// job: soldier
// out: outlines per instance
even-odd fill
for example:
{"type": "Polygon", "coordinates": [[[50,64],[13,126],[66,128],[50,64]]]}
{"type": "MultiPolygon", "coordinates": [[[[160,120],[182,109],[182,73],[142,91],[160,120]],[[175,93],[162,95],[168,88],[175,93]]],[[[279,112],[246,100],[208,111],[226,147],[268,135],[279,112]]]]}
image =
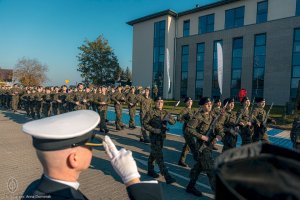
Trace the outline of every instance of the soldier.
{"type": "Polygon", "coordinates": [[[60,87],[56,86],[55,85],[54,90],[52,93],[52,100],[53,98],[52,107],[52,114],[55,115],[59,114],[59,104],[57,100],[58,100],[60,92],[59,93],[59,88],[60,87]]]}
{"type": "Polygon", "coordinates": [[[33,88],[29,96],[30,111],[30,115],[32,119],[35,119],[36,112],[35,109],[35,103],[36,105],[35,100],[36,102],[35,97],[36,90],[34,89],[33,88]]]}
{"type": "Polygon", "coordinates": [[[70,101],[71,103],[75,104],[74,110],[82,110],[87,109],[87,97],[85,92],[84,91],[84,87],[82,83],[79,83],[77,86],[77,92],[74,92],[70,101]]]}
{"type": "Polygon", "coordinates": [[[42,106],[42,112],[44,117],[49,117],[51,112],[51,105],[52,101],[53,101],[50,87],[46,87],[45,89],[45,93],[42,97],[43,101],[42,106]]]}
{"type": "MultiPolygon", "coordinates": [[[[210,128],[213,118],[211,113],[212,104],[210,98],[206,97],[202,97],[199,102],[201,109],[195,115],[187,124],[185,137],[187,140],[188,144],[191,149],[194,158],[196,162],[191,170],[190,175],[190,180],[188,185],[186,189],[186,192],[193,194],[196,196],[202,196],[202,191],[197,190],[195,186],[199,175],[201,171],[205,171],[208,177],[212,190],[215,191],[215,180],[213,172],[213,168],[214,162],[212,154],[212,150],[209,145],[202,148],[204,142],[207,142],[210,138],[206,136],[207,132],[210,128]]],[[[218,124],[215,131],[219,134],[221,134],[221,128],[218,124]]]]}
{"type": "Polygon", "coordinates": [[[222,152],[223,152],[229,149],[237,147],[236,146],[238,134],[238,130],[236,122],[237,118],[237,115],[235,111],[233,111],[235,103],[234,100],[234,98],[228,98],[223,101],[224,106],[226,103],[227,105],[225,112],[222,116],[220,120],[223,125],[224,136],[222,139],[223,145],[224,143],[223,148],[222,152]]]}
{"type": "MultiPolygon", "coordinates": [[[[149,143],[149,137],[148,137],[146,129],[144,127],[144,120],[146,113],[150,111],[152,107],[152,100],[150,97],[150,87],[146,87],[144,91],[144,95],[141,91],[137,98],[139,102],[140,106],[140,117],[141,131],[140,142],[149,143]]],[[[141,90],[141,87],[140,88],[141,90]]]]}
{"type": "Polygon", "coordinates": [[[119,130],[124,129],[124,124],[122,122],[122,105],[126,100],[126,99],[122,92],[122,87],[120,84],[118,87],[117,85],[117,90],[112,94],[111,99],[114,103],[116,116],[115,124],[116,126],[116,130],[119,130]]]}
{"type": "Polygon", "coordinates": [[[272,119],[268,117],[265,110],[264,111],[265,103],[265,99],[263,98],[258,97],[254,100],[256,100],[257,106],[253,112],[252,117],[252,122],[254,127],[254,131],[252,139],[254,143],[255,142],[261,141],[263,142],[270,143],[269,138],[268,140],[267,129],[266,124],[264,124],[265,121],[269,123],[269,122],[276,123],[275,120],[272,119]]]}
{"type": "Polygon", "coordinates": [[[163,143],[166,136],[166,128],[167,130],[166,124],[168,123],[172,125],[176,123],[175,119],[166,111],[163,108],[164,100],[160,97],[155,98],[155,108],[147,113],[144,120],[144,128],[150,132],[151,150],[148,160],[148,175],[154,178],[158,178],[159,176],[154,170],[154,162],[156,161],[160,169],[160,173],[164,176],[167,184],[175,183],[176,181],[169,173],[164,163],[163,156],[163,143]]]}
{"type": "MultiPolygon", "coordinates": [[[[212,111],[212,116],[215,117],[219,115],[221,111],[221,108],[222,104],[221,99],[218,98],[214,100],[214,104],[211,113],[212,111]]],[[[213,150],[218,150],[217,145],[216,147],[216,142],[218,141],[214,140],[213,143],[214,143],[213,148],[213,150]]]]}
{"type": "Polygon", "coordinates": [[[42,91],[43,91],[43,87],[42,86],[38,86],[37,88],[37,92],[35,94],[35,112],[38,120],[39,119],[41,118],[41,110],[42,104],[43,98],[42,100],[43,95],[44,95],[42,91]]]}
{"type": "Polygon", "coordinates": [[[135,120],[136,108],[138,102],[137,97],[137,95],[135,93],[135,88],[133,85],[130,89],[129,93],[127,94],[126,98],[128,105],[130,119],[129,122],[129,128],[133,128],[134,129],[136,128],[135,124],[135,120]]]}
{"type": "Polygon", "coordinates": [[[251,103],[249,98],[248,97],[244,97],[241,103],[242,103],[243,107],[238,113],[237,115],[239,119],[240,134],[242,139],[242,145],[244,145],[252,143],[252,138],[253,132],[251,120],[250,105],[251,103]]]}
{"type": "Polygon", "coordinates": [[[19,100],[19,96],[20,90],[17,84],[14,84],[12,89],[10,90],[11,100],[11,107],[14,113],[15,112],[16,112],[18,108],[19,100]]]}
{"type": "Polygon", "coordinates": [[[74,110],[75,104],[74,104],[72,100],[73,100],[74,94],[75,93],[73,89],[73,88],[70,87],[68,90],[68,93],[66,99],[66,104],[67,112],[75,111],[74,110]]]}
{"type": "Polygon", "coordinates": [[[153,98],[156,98],[158,95],[158,90],[157,85],[154,85],[153,88],[153,98]]]}
{"type": "Polygon", "coordinates": [[[56,100],[58,104],[58,111],[59,109],[58,113],[61,114],[66,113],[67,111],[67,104],[66,99],[68,95],[67,91],[67,87],[66,85],[62,85],[61,88],[60,92],[57,94],[57,98],[56,100]]]}
{"type": "Polygon", "coordinates": [[[28,117],[30,116],[30,95],[31,91],[28,89],[27,88],[25,95],[24,93],[21,97],[22,102],[23,101],[24,108],[28,117]]]}
{"type": "Polygon", "coordinates": [[[85,91],[86,95],[86,99],[87,101],[86,105],[86,109],[92,109],[92,105],[94,97],[94,93],[92,91],[93,87],[92,89],[92,86],[88,86],[90,87],[86,87],[85,91]]]}
{"type": "Polygon", "coordinates": [[[104,132],[106,135],[109,131],[106,124],[107,114],[108,105],[110,100],[108,93],[107,95],[107,90],[106,86],[103,86],[99,88],[99,93],[97,93],[94,97],[94,102],[98,107],[98,112],[100,116],[100,132],[104,132]]]}
{"type": "MultiPolygon", "coordinates": [[[[191,97],[186,97],[184,101],[186,105],[185,106],[185,107],[180,113],[177,119],[178,121],[183,122],[182,131],[183,131],[183,135],[185,135],[185,130],[186,126],[189,121],[193,116],[194,115],[194,111],[192,109],[193,99],[192,101],[191,97]]],[[[186,156],[190,150],[189,146],[187,145],[187,141],[185,141],[180,158],[178,162],[178,165],[185,167],[189,166],[185,163],[186,156]]]]}
{"type": "Polygon", "coordinates": [[[293,124],[292,129],[290,133],[290,137],[293,144],[293,148],[297,150],[300,150],[300,116],[299,116],[295,118],[293,124]]]}

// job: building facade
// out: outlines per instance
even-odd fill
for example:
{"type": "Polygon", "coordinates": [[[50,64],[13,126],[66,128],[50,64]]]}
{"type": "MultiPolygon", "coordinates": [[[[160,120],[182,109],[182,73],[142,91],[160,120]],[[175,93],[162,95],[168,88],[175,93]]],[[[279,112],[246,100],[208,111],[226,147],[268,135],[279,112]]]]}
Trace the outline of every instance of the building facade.
{"type": "Polygon", "coordinates": [[[236,97],[241,88],[246,89],[249,97],[264,97],[269,102],[273,102],[277,105],[283,105],[287,102],[296,98],[300,75],[300,0],[227,0],[189,10],[179,13],[169,10],[163,11],[128,22],[133,28],[133,54],[132,63],[133,85],[152,86],[157,85],[160,93],[164,98],[183,99],[186,95],[198,100],[202,96],[209,96],[215,98],[236,97]],[[223,73],[222,90],[220,90],[220,83],[218,75],[218,46],[223,49],[223,73]]]}

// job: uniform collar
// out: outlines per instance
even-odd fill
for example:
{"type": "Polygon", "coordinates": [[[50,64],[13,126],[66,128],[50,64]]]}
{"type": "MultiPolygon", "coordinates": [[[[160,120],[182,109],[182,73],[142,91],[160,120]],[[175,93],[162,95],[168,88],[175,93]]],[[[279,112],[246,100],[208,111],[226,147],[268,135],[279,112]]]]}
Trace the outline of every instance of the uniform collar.
{"type": "Polygon", "coordinates": [[[75,189],[76,190],[78,190],[80,184],[77,182],[64,181],[62,180],[54,179],[46,175],[44,175],[44,177],[52,181],[60,183],[71,187],[75,189]]]}

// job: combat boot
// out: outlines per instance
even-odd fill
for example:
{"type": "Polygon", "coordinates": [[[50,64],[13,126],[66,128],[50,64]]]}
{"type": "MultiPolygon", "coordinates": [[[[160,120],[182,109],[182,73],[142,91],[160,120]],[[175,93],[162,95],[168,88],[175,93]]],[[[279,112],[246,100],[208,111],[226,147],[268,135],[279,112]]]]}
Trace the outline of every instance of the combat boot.
{"type": "Polygon", "coordinates": [[[159,173],[158,175],[154,170],[148,170],[148,171],[147,175],[154,178],[158,178],[159,177],[159,173]]]}
{"type": "Polygon", "coordinates": [[[203,196],[202,192],[198,190],[195,188],[195,183],[197,182],[193,181],[190,181],[186,189],[186,192],[189,193],[190,193],[194,195],[199,197],[203,196]]]}
{"type": "Polygon", "coordinates": [[[171,184],[176,182],[176,179],[172,177],[172,176],[168,173],[164,175],[166,182],[166,184],[171,184]]]}

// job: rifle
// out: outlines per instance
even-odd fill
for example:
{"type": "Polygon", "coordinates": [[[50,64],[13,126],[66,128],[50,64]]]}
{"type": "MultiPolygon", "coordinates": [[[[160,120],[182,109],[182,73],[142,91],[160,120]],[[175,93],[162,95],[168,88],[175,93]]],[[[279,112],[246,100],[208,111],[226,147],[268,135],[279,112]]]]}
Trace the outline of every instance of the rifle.
{"type": "Polygon", "coordinates": [[[266,127],[267,120],[270,114],[270,112],[273,106],[273,103],[272,103],[268,111],[265,119],[263,123],[263,126],[266,127]]]}
{"type": "Polygon", "coordinates": [[[203,141],[201,146],[199,150],[199,152],[202,152],[204,149],[205,148],[210,146],[216,135],[215,132],[215,127],[220,117],[227,107],[228,103],[228,101],[224,106],[221,111],[214,119],[210,125],[210,126],[208,130],[205,135],[208,137],[208,141],[203,141]]]}

